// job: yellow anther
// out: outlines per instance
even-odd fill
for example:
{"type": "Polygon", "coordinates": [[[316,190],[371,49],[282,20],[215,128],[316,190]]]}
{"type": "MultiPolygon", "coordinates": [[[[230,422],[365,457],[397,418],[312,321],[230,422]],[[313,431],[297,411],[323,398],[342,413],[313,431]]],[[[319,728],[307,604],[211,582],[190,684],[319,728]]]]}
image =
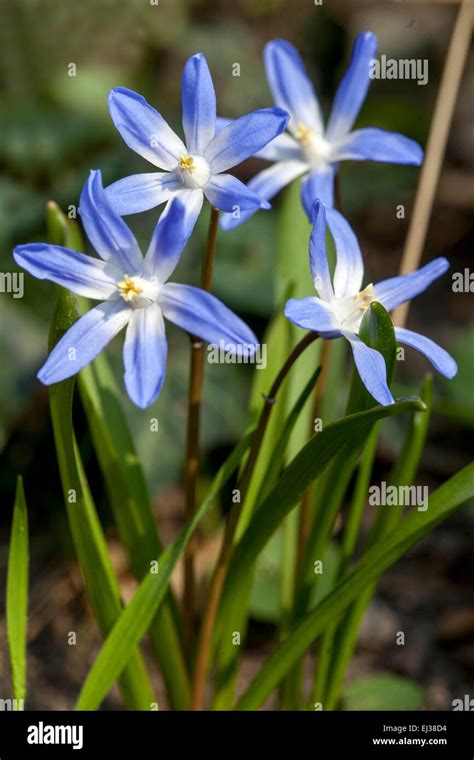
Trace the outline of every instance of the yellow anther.
{"type": "Polygon", "coordinates": [[[142,293],[142,288],[138,286],[137,282],[137,278],[124,275],[124,279],[122,281],[117,283],[117,287],[120,292],[121,296],[127,301],[131,301],[135,295],[142,293]]]}
{"type": "Polygon", "coordinates": [[[378,299],[373,298],[373,284],[368,284],[364,290],[358,293],[355,297],[357,301],[360,301],[360,305],[359,308],[364,310],[368,308],[371,303],[378,299]]]}
{"type": "Polygon", "coordinates": [[[195,168],[194,161],[193,157],[189,155],[181,155],[179,161],[179,167],[183,169],[185,169],[192,172],[195,168]]]}
{"type": "Polygon", "coordinates": [[[312,138],[311,130],[303,123],[299,122],[297,126],[296,137],[302,144],[307,146],[311,144],[312,138]]]}

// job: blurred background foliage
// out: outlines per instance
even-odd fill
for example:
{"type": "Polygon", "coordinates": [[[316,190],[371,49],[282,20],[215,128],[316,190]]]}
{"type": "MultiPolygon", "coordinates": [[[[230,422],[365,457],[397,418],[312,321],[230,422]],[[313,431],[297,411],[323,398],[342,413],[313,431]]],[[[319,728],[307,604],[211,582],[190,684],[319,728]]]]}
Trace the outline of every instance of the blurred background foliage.
{"type": "MultiPolygon", "coordinates": [[[[235,116],[272,103],[262,62],[263,45],[273,37],[284,37],[298,46],[316,86],[326,115],[349,56],[355,34],[369,28],[379,35],[379,50],[389,57],[428,58],[430,79],[425,87],[410,80],[374,80],[357,123],[401,132],[425,144],[455,11],[453,4],[325,1],[320,7],[307,0],[158,0],[2,0],[0,7],[0,255],[2,272],[16,269],[10,252],[15,244],[45,239],[45,204],[51,198],[73,213],[89,169],[101,167],[105,183],[151,168],[125,146],[107,114],[107,94],[112,86],[128,86],[142,93],[180,132],[180,75],[187,56],[200,50],[206,54],[214,78],[220,116],[235,116]],[[240,63],[240,77],[232,76],[232,64],[240,63]]],[[[63,545],[67,540],[50,427],[46,390],[34,378],[46,355],[48,330],[54,305],[53,285],[25,276],[25,293],[22,301],[0,292],[0,491],[3,500],[12,504],[17,471],[24,474],[33,512],[63,545]]],[[[436,408],[424,465],[442,481],[471,459],[474,426],[472,294],[452,294],[449,274],[411,307],[409,326],[431,336],[452,351],[460,366],[459,376],[451,384],[436,378],[436,408]]],[[[345,162],[341,171],[342,208],[357,232],[366,260],[366,277],[374,281],[397,273],[418,174],[417,168],[345,162]],[[396,218],[398,204],[406,206],[406,220],[396,218]]],[[[261,212],[234,233],[219,233],[214,292],[251,324],[261,338],[276,304],[275,257],[278,235],[277,218],[283,199],[277,198],[270,212],[261,212]]],[[[425,261],[441,254],[453,260],[453,272],[472,266],[474,139],[472,128],[474,64],[470,56],[455,114],[425,252],[425,261]]],[[[169,325],[169,365],[164,389],[154,409],[139,413],[124,396],[124,403],[155,497],[179,482],[182,474],[189,350],[185,336],[169,325]],[[149,417],[159,418],[159,432],[150,446],[149,417]]],[[[203,443],[207,456],[202,482],[244,429],[251,371],[247,366],[206,365],[203,443]]],[[[176,281],[197,283],[209,214],[206,208],[176,274],[176,281]]],[[[80,405],[75,416],[83,455],[105,519],[108,507],[80,405]]],[[[423,357],[407,349],[407,359],[397,367],[396,393],[414,393],[427,366],[423,357]]],[[[395,420],[385,425],[380,467],[392,460],[403,431],[395,420]]],[[[156,210],[128,219],[144,250],[158,216],[156,210]]],[[[264,620],[272,617],[270,591],[258,587],[254,600],[255,613],[264,620]]],[[[245,182],[264,165],[251,159],[235,171],[245,182]]],[[[122,373],[120,337],[107,352],[120,378],[122,373]]],[[[287,240],[299,215],[286,207],[287,240]]],[[[268,553],[271,576],[273,548],[268,553]]],[[[344,389],[335,403],[342,404],[344,389]]]]}

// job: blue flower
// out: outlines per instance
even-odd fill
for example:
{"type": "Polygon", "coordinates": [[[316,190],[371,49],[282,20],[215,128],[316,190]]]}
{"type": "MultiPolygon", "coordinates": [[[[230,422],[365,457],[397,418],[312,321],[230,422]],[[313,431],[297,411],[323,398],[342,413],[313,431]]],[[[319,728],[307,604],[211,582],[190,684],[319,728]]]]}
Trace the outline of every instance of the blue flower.
{"type": "MultiPolygon", "coordinates": [[[[309,297],[301,299],[290,299],[285,306],[285,315],[294,325],[318,332],[326,339],[345,338],[350,342],[356,366],[361,379],[369,392],[380,404],[387,405],[394,401],[387,384],[385,363],[381,353],[367,346],[359,337],[358,332],[364,313],[372,302],[378,301],[389,311],[420,294],[435,280],[445,273],[450,265],[445,258],[437,258],[413,273],[384,280],[376,285],[369,284],[362,290],[364,270],[361,252],[354,232],[341,214],[334,209],[327,211],[336,250],[336,267],[331,281],[326,253],[326,210],[318,200],[314,205],[314,219],[309,248],[311,273],[319,297],[309,297]]],[[[401,327],[394,327],[397,341],[412,347],[423,353],[440,373],[451,379],[457,373],[457,365],[452,357],[429,338],[401,327]]]]}
{"type": "Polygon", "coordinates": [[[211,343],[225,342],[229,352],[239,352],[243,356],[253,356],[258,341],[251,330],[232,312],[211,294],[192,286],[168,283],[189,236],[189,230],[184,223],[186,211],[179,198],[174,199],[159,220],[144,258],[128,225],[110,207],[103,188],[100,171],[93,171],[81,193],[80,212],[85,230],[100,260],[63,247],[41,243],[19,246],[13,251],[16,262],[35,277],[52,281],[75,293],[102,302],[77,321],[58,342],[38,374],[39,379],[47,385],[61,381],[75,374],[95,358],[121,329],[127,326],[123,353],[126,389],[131,399],[138,407],[145,408],[152,404],[160,392],[165,377],[167,350],[164,317],[191,334],[211,343]]]}
{"type": "MultiPolygon", "coordinates": [[[[302,59],[294,46],[283,40],[274,40],[266,45],[264,55],[267,77],[275,103],[289,112],[291,118],[288,125],[289,133],[283,133],[257,154],[260,158],[276,163],[258,174],[248,183],[248,187],[265,200],[269,200],[294,179],[302,176],[302,201],[307,215],[311,219],[313,203],[318,198],[328,207],[333,207],[334,177],[340,160],[360,160],[419,165],[423,158],[423,151],[417,143],[399,134],[376,128],[351,130],[365,99],[370,82],[370,62],[376,54],[377,40],[373,33],[360,33],[356,38],[349,66],[337,90],[329,120],[325,129],[317,95],[307,75],[302,59]]],[[[230,214],[224,216],[221,223],[225,229],[232,229],[253,215],[255,209],[248,209],[237,218],[230,214]]],[[[219,125],[228,123],[228,120],[219,119],[219,125]]]]}
{"type": "Polygon", "coordinates": [[[140,95],[126,88],[115,88],[109,94],[109,109],[112,120],[127,145],[138,154],[163,171],[129,176],[114,183],[106,189],[107,198],[116,212],[123,215],[145,211],[178,196],[187,210],[186,223],[190,234],[200,211],[205,196],[215,208],[225,211],[240,209],[244,211],[270,208],[268,204],[236,178],[225,172],[254,154],[285,130],[290,115],[278,107],[262,109],[241,117],[216,134],[216,99],[211,75],[204,55],[200,53],[190,57],[184,68],[182,83],[183,126],[186,144],[175,133],[159,113],[140,95]]]}

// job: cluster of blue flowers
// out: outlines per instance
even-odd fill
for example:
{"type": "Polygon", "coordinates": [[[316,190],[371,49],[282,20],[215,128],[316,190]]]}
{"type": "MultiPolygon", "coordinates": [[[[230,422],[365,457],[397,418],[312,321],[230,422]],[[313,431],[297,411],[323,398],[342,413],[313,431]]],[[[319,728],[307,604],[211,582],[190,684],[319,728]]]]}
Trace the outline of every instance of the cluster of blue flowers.
{"type": "MultiPolygon", "coordinates": [[[[185,65],[182,82],[182,99],[184,142],[142,96],[126,88],[115,88],[109,95],[110,116],[127,145],[160,171],[129,176],[103,189],[100,171],[92,171],[82,191],[79,210],[86,233],[100,259],[61,247],[42,243],[19,246],[13,251],[16,262],[36,278],[51,280],[73,292],[102,302],[78,320],[56,345],[37,377],[47,385],[74,375],[97,356],[123,327],[127,327],[123,353],[127,393],[136,405],[145,409],[157,398],[165,377],[167,349],[164,318],[204,340],[254,352],[258,341],[250,329],[218,299],[199,288],[168,282],[198,218],[204,199],[224,213],[220,224],[227,230],[243,222],[260,209],[270,208],[269,200],[292,180],[301,177],[302,203],[313,226],[309,245],[311,274],[319,296],[289,300],[284,313],[293,324],[318,332],[326,339],[344,337],[350,342],[358,372],[371,395],[381,404],[392,404],[383,356],[358,338],[359,325],[370,303],[379,300],[388,311],[419,294],[447,270],[448,262],[440,257],[414,273],[362,288],[364,269],[357,238],[344,217],[334,208],[334,179],[340,160],[366,160],[419,165],[424,155],[419,145],[401,135],[373,128],[351,131],[370,85],[369,65],[376,52],[376,36],[367,32],[357,36],[348,70],[340,83],[326,129],[315,91],[297,51],[290,43],[276,39],[265,46],[265,67],[276,107],[261,109],[232,121],[217,117],[215,91],[204,54],[193,55],[185,65]],[[166,202],[144,257],[122,216],[147,210],[166,202]],[[254,155],[274,163],[245,185],[226,171],[254,155]],[[332,283],[326,253],[326,222],[335,241],[336,265],[332,283]]],[[[397,340],[421,351],[444,376],[453,377],[457,370],[454,360],[430,339],[408,330],[396,328],[397,340]]]]}

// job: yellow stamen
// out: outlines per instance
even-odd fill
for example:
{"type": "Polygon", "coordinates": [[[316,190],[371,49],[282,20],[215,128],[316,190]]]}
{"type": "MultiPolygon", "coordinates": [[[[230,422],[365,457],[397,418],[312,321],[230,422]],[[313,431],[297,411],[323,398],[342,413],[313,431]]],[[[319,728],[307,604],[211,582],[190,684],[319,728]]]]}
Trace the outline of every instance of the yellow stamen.
{"type": "Polygon", "coordinates": [[[358,293],[355,297],[357,301],[360,301],[359,309],[365,310],[373,302],[378,299],[373,298],[373,284],[368,284],[364,290],[358,293]]]}
{"type": "Polygon", "coordinates": [[[310,145],[312,140],[311,131],[303,122],[299,122],[297,128],[296,134],[296,138],[304,145],[310,145]]]}
{"type": "Polygon", "coordinates": [[[179,161],[179,167],[187,170],[192,172],[195,168],[194,161],[193,157],[189,155],[181,155],[179,161]]]}
{"type": "Polygon", "coordinates": [[[137,284],[135,278],[132,278],[127,275],[124,275],[124,279],[120,282],[117,283],[117,287],[120,292],[121,296],[127,301],[132,300],[135,295],[142,293],[142,289],[137,284]]]}

